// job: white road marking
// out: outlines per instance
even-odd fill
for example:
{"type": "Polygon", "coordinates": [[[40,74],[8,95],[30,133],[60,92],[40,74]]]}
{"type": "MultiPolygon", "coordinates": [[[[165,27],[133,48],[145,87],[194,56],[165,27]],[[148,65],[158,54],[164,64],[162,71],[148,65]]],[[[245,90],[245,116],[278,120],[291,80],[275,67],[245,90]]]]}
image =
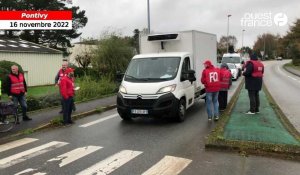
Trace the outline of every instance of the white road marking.
{"type": "Polygon", "coordinates": [[[57,161],[61,161],[61,164],[60,162],[59,167],[62,167],[70,163],[79,159],[96,151],[104,147],[94,146],[86,146],[88,147],[84,147],[78,148],[66,153],[49,160],[47,162],[57,161]]]}
{"type": "Polygon", "coordinates": [[[22,152],[0,160],[0,169],[2,169],[16,164],[22,162],[31,158],[42,154],[55,149],[63,146],[69,143],[64,142],[52,141],[52,142],[36,147],[22,152]]]}
{"type": "Polygon", "coordinates": [[[145,172],[141,175],[174,175],[178,174],[189,165],[192,161],[193,160],[176,157],[170,156],[166,156],[145,172]]]}
{"type": "Polygon", "coordinates": [[[1,145],[0,146],[0,153],[8,150],[11,149],[27,144],[38,140],[39,139],[29,138],[26,138],[22,139],[14,141],[1,145]]]}
{"type": "Polygon", "coordinates": [[[38,170],[36,169],[29,168],[27,169],[22,171],[14,175],[18,175],[27,174],[31,172],[38,170]]]}
{"type": "Polygon", "coordinates": [[[39,172],[34,174],[32,175],[46,175],[48,173],[43,173],[39,172]]]}
{"type": "Polygon", "coordinates": [[[131,160],[141,154],[143,152],[137,151],[128,150],[124,150],[120,152],[115,154],[96,164],[78,173],[77,175],[106,175],[112,172],[131,160]]]}
{"type": "Polygon", "coordinates": [[[118,116],[118,114],[112,114],[114,115],[110,115],[106,117],[93,121],[79,126],[80,127],[84,127],[82,128],[88,127],[92,125],[95,125],[96,124],[107,120],[118,116]]]}

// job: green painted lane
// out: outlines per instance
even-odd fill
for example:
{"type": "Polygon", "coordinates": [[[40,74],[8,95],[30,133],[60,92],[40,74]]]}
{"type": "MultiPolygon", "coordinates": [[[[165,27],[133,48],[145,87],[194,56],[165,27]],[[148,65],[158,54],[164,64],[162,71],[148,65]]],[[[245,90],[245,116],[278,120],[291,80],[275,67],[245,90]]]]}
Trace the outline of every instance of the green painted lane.
{"type": "Polygon", "coordinates": [[[275,112],[268,101],[266,95],[263,91],[260,91],[260,114],[250,115],[245,114],[249,109],[249,104],[248,91],[243,88],[239,96],[238,100],[236,104],[232,111],[231,116],[224,130],[224,138],[230,140],[255,141],[260,142],[280,144],[300,145],[300,142],[291,135],[285,128],[280,121],[275,112]]]}

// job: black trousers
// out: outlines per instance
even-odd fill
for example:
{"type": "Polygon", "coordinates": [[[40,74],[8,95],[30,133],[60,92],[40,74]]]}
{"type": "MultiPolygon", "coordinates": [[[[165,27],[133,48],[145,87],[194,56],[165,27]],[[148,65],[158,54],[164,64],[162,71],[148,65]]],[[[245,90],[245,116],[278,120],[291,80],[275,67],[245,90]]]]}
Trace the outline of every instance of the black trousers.
{"type": "Polygon", "coordinates": [[[73,122],[72,121],[71,117],[72,109],[74,101],[73,102],[73,97],[69,97],[68,99],[64,99],[63,102],[63,122],[64,124],[69,123],[73,122]]]}
{"type": "Polygon", "coordinates": [[[248,90],[248,93],[250,101],[250,111],[254,113],[257,112],[259,112],[260,101],[259,98],[259,91],[257,90],[248,90]]]}
{"type": "Polygon", "coordinates": [[[218,99],[219,103],[219,109],[221,110],[225,110],[227,106],[228,91],[219,91],[218,99]]]}

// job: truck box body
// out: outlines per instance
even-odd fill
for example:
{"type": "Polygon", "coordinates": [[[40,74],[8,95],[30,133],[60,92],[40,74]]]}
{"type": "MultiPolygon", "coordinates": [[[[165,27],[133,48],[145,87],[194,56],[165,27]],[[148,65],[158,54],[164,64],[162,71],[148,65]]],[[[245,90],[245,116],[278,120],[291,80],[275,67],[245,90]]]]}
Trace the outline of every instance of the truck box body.
{"type": "Polygon", "coordinates": [[[140,50],[141,54],[151,53],[174,52],[187,52],[191,53],[193,58],[192,60],[193,70],[195,70],[196,80],[195,84],[196,88],[203,87],[200,81],[202,71],[204,68],[203,62],[207,59],[211,60],[215,66],[217,62],[217,40],[216,35],[202,32],[193,30],[189,31],[178,32],[178,37],[173,40],[165,40],[164,45],[164,49],[161,48],[161,40],[155,41],[148,41],[148,35],[142,36],[140,38],[140,50]]]}
{"type": "Polygon", "coordinates": [[[203,62],[208,59],[215,65],[217,61],[217,46],[216,35],[192,30],[193,31],[185,31],[181,32],[155,35],[148,35],[140,36],[140,48],[141,54],[133,57],[126,71],[117,96],[117,106],[118,112],[123,119],[128,120],[133,117],[150,115],[155,116],[161,116],[165,115],[177,118],[179,122],[184,120],[185,110],[194,104],[196,98],[205,95],[204,86],[200,83],[201,74],[204,68],[203,62]]]}

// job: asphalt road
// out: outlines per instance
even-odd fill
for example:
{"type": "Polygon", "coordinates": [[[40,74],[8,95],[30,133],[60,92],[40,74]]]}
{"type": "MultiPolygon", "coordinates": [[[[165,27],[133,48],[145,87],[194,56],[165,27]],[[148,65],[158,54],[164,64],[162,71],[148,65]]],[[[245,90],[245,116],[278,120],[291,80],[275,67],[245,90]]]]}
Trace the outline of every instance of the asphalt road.
{"type": "MultiPolygon", "coordinates": [[[[300,171],[299,162],[290,161],[271,158],[252,156],[247,157],[234,153],[229,153],[204,150],[204,139],[214,127],[214,123],[208,123],[205,110],[204,101],[199,101],[187,113],[186,121],[182,123],[176,123],[166,119],[149,119],[141,118],[128,123],[121,120],[117,114],[116,110],[107,111],[99,115],[93,115],[77,121],[74,125],[43,132],[35,133],[27,137],[28,139],[21,138],[13,143],[9,143],[0,146],[0,174],[51,174],[55,175],[88,174],[105,174],[124,175],[153,174],[173,175],[177,174],[192,175],[255,175],[259,174],[264,175],[298,175],[300,171]]],[[[237,82],[232,85],[236,87],[237,82]]]]}
{"type": "Polygon", "coordinates": [[[284,70],[281,66],[292,60],[286,60],[284,61],[272,61],[264,62],[265,66],[265,72],[264,81],[268,89],[277,103],[283,111],[295,128],[300,132],[300,112],[299,108],[300,100],[300,77],[294,75],[284,70]]]}

